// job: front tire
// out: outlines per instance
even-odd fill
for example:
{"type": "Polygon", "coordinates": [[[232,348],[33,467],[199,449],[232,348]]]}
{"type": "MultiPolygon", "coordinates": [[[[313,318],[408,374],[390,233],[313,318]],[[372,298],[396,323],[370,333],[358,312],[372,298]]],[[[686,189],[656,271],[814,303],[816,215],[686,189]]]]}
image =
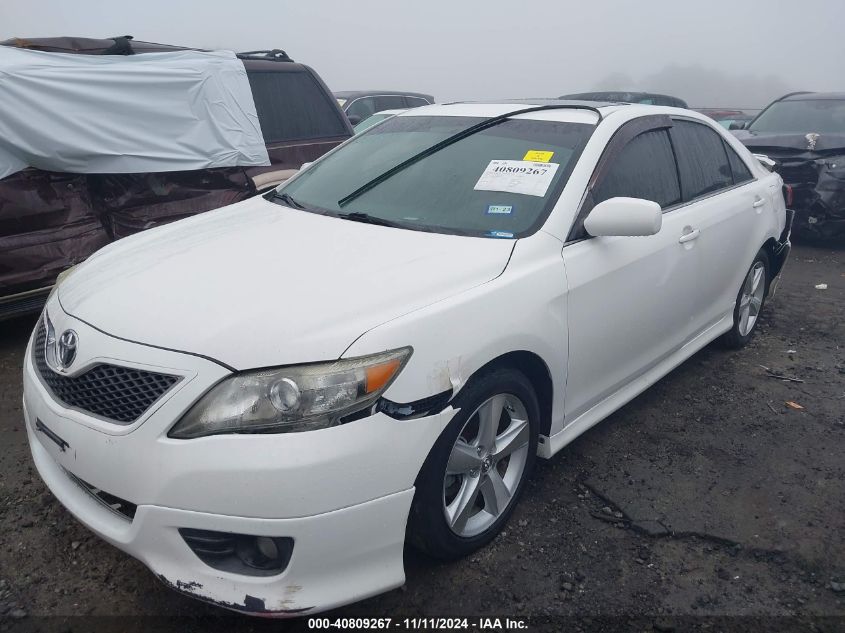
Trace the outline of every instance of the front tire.
{"type": "Polygon", "coordinates": [[[522,492],[535,463],[539,428],[539,404],[531,382],[518,371],[503,368],[493,370],[470,382],[457,397],[454,406],[460,409],[436,442],[418,477],[408,528],[409,541],[419,549],[437,558],[452,559],[463,557],[485,545],[495,537],[507,521],[522,492]]]}
{"type": "Polygon", "coordinates": [[[764,250],[760,250],[756,256],[745,278],[738,294],[734,310],[734,324],[731,330],[722,337],[722,341],[726,347],[737,349],[744,347],[751,339],[766,299],[770,280],[769,276],[771,268],[768,256],[764,250]]]}

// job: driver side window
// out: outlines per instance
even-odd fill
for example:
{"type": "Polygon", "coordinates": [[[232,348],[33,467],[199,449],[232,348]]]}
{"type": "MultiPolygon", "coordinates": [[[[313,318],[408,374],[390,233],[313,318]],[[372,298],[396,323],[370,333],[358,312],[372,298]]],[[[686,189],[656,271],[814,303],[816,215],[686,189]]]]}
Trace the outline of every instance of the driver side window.
{"type": "Polygon", "coordinates": [[[364,97],[355,100],[349,107],[346,112],[348,117],[359,117],[359,120],[362,121],[375,113],[375,100],[371,97],[364,97]]]}
{"type": "Polygon", "coordinates": [[[622,149],[609,166],[603,178],[593,190],[593,199],[595,204],[614,197],[627,197],[644,199],[656,202],[663,208],[671,207],[681,201],[681,195],[674,155],[667,131],[663,129],[644,132],[633,139],[622,149]]]}

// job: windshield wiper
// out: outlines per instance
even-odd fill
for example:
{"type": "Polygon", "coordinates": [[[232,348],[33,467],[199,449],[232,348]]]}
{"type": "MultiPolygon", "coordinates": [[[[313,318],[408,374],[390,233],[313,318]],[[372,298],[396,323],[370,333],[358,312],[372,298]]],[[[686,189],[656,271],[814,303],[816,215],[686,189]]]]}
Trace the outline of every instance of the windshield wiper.
{"type": "Polygon", "coordinates": [[[278,200],[295,209],[305,210],[307,207],[293,198],[293,197],[286,193],[276,191],[273,196],[273,200],[278,200]]]}
{"type": "Polygon", "coordinates": [[[358,212],[350,212],[352,213],[341,214],[337,214],[336,217],[347,220],[364,223],[382,226],[403,228],[407,228],[405,224],[370,215],[366,213],[358,212]]]}
{"type": "Polygon", "coordinates": [[[338,205],[342,208],[362,195],[391,177],[427,157],[478,132],[497,125],[516,115],[540,111],[556,109],[587,109],[595,112],[598,116],[598,123],[603,119],[600,110],[589,105],[555,104],[521,109],[488,119],[467,128],[455,134],[416,154],[368,182],[338,201],[338,205]]]}

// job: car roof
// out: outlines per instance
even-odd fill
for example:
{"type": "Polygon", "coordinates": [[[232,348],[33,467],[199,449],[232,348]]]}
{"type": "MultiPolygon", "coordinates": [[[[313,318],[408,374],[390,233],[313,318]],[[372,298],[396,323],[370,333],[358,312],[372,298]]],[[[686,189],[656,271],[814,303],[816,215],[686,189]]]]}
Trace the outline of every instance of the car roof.
{"type": "MultiPolygon", "coordinates": [[[[553,106],[563,106],[558,109],[551,109],[534,113],[535,118],[548,118],[552,120],[561,120],[568,113],[593,113],[588,119],[595,120],[597,115],[605,116],[611,112],[623,108],[636,107],[630,104],[618,104],[583,101],[552,99],[538,98],[540,99],[511,99],[484,101],[471,101],[455,102],[444,104],[436,104],[409,109],[399,116],[422,116],[426,115],[445,116],[469,116],[488,117],[499,116],[507,113],[532,107],[553,106]]],[[[657,106],[639,106],[646,108],[653,108],[657,106]]]]}
{"type": "Polygon", "coordinates": [[[114,47],[117,40],[124,39],[128,40],[133,51],[138,53],[145,52],[162,52],[184,50],[197,50],[186,47],[134,40],[131,36],[124,36],[116,38],[93,38],[66,36],[60,37],[34,38],[23,38],[15,37],[0,42],[1,45],[40,51],[79,54],[99,55],[114,47]]]}
{"type": "MultiPolygon", "coordinates": [[[[674,96],[659,93],[630,91],[592,91],[594,92],[576,93],[561,96],[561,99],[588,100],[588,101],[619,102],[635,103],[640,100],[649,99],[658,99],[670,102],[675,107],[688,107],[684,100],[674,96]]],[[[668,103],[660,105],[671,105],[668,103]]]]}
{"type": "Polygon", "coordinates": [[[781,98],[780,101],[794,101],[817,100],[845,100],[845,92],[799,92],[795,93],[792,93],[781,98]]]}
{"type": "Polygon", "coordinates": [[[540,98],[535,99],[500,100],[481,102],[456,102],[444,104],[436,104],[410,109],[396,116],[402,117],[417,116],[458,116],[488,118],[500,116],[535,106],[563,106],[516,115],[520,118],[564,122],[585,123],[594,125],[616,112],[624,112],[629,118],[659,114],[689,117],[716,125],[712,119],[692,110],[668,106],[621,103],[608,103],[540,98]]]}
{"type": "Polygon", "coordinates": [[[359,90],[357,91],[334,91],[333,93],[336,98],[351,99],[366,96],[394,95],[418,97],[433,101],[434,99],[432,95],[414,92],[399,90],[359,90]]]}
{"type": "MultiPolygon", "coordinates": [[[[136,40],[131,36],[121,36],[113,38],[92,38],[68,36],[60,37],[32,38],[22,38],[16,37],[0,41],[0,45],[38,51],[90,55],[117,54],[128,54],[120,50],[121,46],[128,46],[132,53],[137,54],[157,52],[167,52],[191,50],[209,50],[204,49],[136,40]]],[[[301,71],[308,68],[302,64],[296,63],[281,50],[277,49],[272,51],[255,51],[248,53],[236,53],[248,70],[285,71],[301,71]]]]}

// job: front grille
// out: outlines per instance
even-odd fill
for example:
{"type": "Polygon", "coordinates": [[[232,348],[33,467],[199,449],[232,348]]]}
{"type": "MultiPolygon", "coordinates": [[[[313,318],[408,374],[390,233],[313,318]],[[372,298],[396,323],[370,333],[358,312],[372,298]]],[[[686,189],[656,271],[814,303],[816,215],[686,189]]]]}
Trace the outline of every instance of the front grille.
{"type": "Polygon", "coordinates": [[[39,322],[33,353],[36,366],[42,380],[57,400],[66,405],[104,418],[119,424],[130,424],[141,416],[180,379],[176,376],[107,364],[97,365],[77,377],[69,377],[54,372],[47,364],[45,350],[47,335],[45,321],[43,317],[39,322]]]}
{"type": "Polygon", "coordinates": [[[137,505],[117,497],[94,486],[77,477],[70,472],[66,470],[65,471],[69,478],[102,505],[111,511],[130,521],[133,520],[137,510],[137,505]]]}

